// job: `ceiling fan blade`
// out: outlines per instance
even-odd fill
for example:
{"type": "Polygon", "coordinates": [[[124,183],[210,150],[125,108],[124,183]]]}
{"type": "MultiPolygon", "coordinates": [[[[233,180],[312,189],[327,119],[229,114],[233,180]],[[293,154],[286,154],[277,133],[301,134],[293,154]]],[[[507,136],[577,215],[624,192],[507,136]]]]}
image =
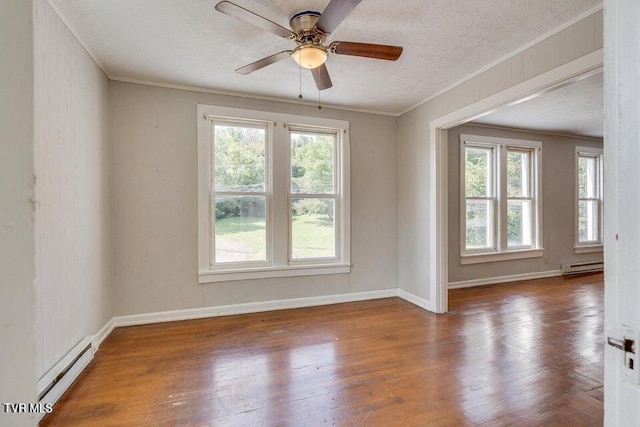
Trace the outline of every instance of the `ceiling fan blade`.
{"type": "Polygon", "coordinates": [[[273,55],[263,58],[257,61],[244,66],[234,70],[238,73],[245,75],[265,67],[279,61],[283,60],[287,58],[291,55],[292,51],[286,50],[288,51],[282,51],[273,55]]]}
{"type": "Polygon", "coordinates": [[[229,1],[222,1],[215,5],[216,10],[253,25],[277,35],[286,38],[293,38],[296,36],[291,31],[274,22],[267,19],[229,1]]]}
{"type": "Polygon", "coordinates": [[[339,54],[364,57],[394,61],[398,59],[403,52],[403,48],[399,46],[384,45],[364,43],[336,41],[330,44],[330,51],[339,54]]]}
{"type": "Polygon", "coordinates": [[[323,90],[331,88],[332,84],[331,79],[325,64],[318,67],[311,70],[313,76],[318,90],[323,90]]]}
{"type": "Polygon", "coordinates": [[[316,24],[316,27],[323,32],[327,34],[331,34],[349,14],[362,0],[331,0],[320,17],[316,24]]]}

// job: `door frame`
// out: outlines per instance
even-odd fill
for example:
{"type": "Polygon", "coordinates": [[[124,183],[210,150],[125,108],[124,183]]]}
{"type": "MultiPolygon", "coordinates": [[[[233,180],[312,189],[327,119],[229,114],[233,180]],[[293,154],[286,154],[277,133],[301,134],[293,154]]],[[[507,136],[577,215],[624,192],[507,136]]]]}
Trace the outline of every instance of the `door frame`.
{"type": "Polygon", "coordinates": [[[431,268],[429,272],[430,294],[431,306],[436,313],[444,313],[448,311],[448,244],[447,191],[448,187],[447,178],[447,141],[448,129],[476,119],[506,107],[530,100],[550,91],[586,78],[603,70],[604,60],[603,48],[591,53],[483,99],[440,117],[430,122],[428,150],[429,162],[429,248],[431,268]]]}

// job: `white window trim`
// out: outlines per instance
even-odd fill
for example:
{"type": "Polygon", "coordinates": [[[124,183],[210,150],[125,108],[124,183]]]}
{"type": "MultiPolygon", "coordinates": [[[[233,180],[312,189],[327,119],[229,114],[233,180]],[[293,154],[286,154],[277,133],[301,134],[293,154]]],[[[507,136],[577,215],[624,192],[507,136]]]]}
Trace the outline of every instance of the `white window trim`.
{"type": "Polygon", "coordinates": [[[233,269],[199,272],[199,284],[242,280],[258,279],[290,277],[332,274],[341,274],[350,273],[351,268],[351,264],[321,264],[319,265],[293,265],[285,267],[275,267],[253,268],[233,269]]]}
{"type": "Polygon", "coordinates": [[[350,251],[350,158],[349,121],[338,120],[198,104],[197,109],[198,177],[198,280],[200,284],[226,281],[312,275],[349,273],[351,268],[350,251]],[[268,207],[271,220],[268,225],[267,252],[271,251],[271,260],[264,263],[248,263],[220,266],[211,266],[212,245],[211,182],[212,182],[211,117],[242,121],[257,120],[270,122],[271,135],[268,140],[272,150],[267,155],[270,186],[268,207]],[[287,167],[289,163],[289,125],[305,128],[318,128],[333,129],[341,131],[338,144],[340,164],[336,163],[338,193],[341,201],[336,209],[340,209],[339,218],[336,222],[341,238],[336,241],[339,257],[328,259],[289,261],[289,208],[288,197],[289,173],[287,167]]]}
{"type": "Polygon", "coordinates": [[[603,149],[592,147],[584,147],[576,146],[574,160],[574,253],[577,254],[603,252],[603,196],[602,192],[603,188],[603,149]],[[578,161],[581,154],[598,157],[598,198],[599,202],[598,217],[598,234],[601,241],[597,242],[592,241],[579,243],[579,222],[578,217],[579,211],[578,207],[579,201],[578,166],[578,161]]]}
{"type": "Polygon", "coordinates": [[[577,254],[603,252],[603,247],[602,243],[597,245],[586,245],[574,246],[574,253],[577,254]]]}
{"type": "Polygon", "coordinates": [[[525,250],[519,249],[517,250],[510,250],[506,252],[497,253],[489,253],[469,254],[462,256],[460,261],[462,265],[474,264],[521,259],[541,257],[545,254],[543,249],[527,249],[525,250]]]}
{"type": "Polygon", "coordinates": [[[538,141],[460,134],[460,141],[460,237],[460,261],[461,265],[519,259],[542,257],[545,251],[542,245],[542,201],[541,172],[542,142],[538,141]],[[466,213],[464,209],[466,204],[465,189],[465,145],[490,146],[494,147],[494,193],[496,197],[494,233],[494,248],[485,250],[466,250],[466,213]],[[534,228],[531,247],[508,248],[507,243],[506,223],[507,199],[506,186],[500,184],[506,167],[506,148],[520,148],[533,150],[533,174],[531,186],[533,202],[534,228]]]}

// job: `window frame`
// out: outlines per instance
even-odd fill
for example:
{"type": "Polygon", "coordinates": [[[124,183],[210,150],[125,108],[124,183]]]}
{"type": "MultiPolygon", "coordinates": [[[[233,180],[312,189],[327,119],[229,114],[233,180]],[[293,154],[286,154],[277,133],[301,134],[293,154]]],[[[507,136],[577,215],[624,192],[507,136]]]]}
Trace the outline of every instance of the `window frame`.
{"type": "Polygon", "coordinates": [[[206,283],[268,278],[349,273],[351,268],[350,253],[350,157],[349,122],[315,117],[197,104],[198,186],[198,281],[202,284],[206,283]],[[266,181],[267,262],[253,261],[213,264],[214,224],[212,197],[213,193],[213,138],[212,131],[214,118],[217,122],[246,123],[267,123],[267,141],[265,157],[266,181]],[[291,186],[290,129],[312,130],[336,134],[336,148],[334,153],[335,189],[339,202],[336,207],[336,258],[327,258],[291,260],[291,245],[290,192],[291,186]]]}
{"type": "Polygon", "coordinates": [[[289,125],[288,153],[287,158],[288,162],[287,166],[288,174],[287,184],[288,198],[288,261],[290,265],[300,265],[323,264],[327,262],[338,262],[341,258],[341,246],[340,242],[341,234],[341,220],[342,215],[341,208],[340,183],[342,179],[342,173],[340,165],[340,160],[341,156],[339,152],[342,137],[339,129],[320,128],[311,126],[289,125]],[[291,161],[291,133],[298,133],[316,135],[330,135],[334,136],[334,156],[333,160],[334,168],[334,184],[332,193],[294,193],[291,191],[292,185],[291,172],[292,168],[291,161]],[[293,217],[292,213],[293,201],[296,198],[301,198],[334,199],[334,257],[301,258],[293,258],[293,217]]]}
{"type": "Polygon", "coordinates": [[[574,174],[574,253],[578,254],[582,253],[603,252],[603,169],[603,148],[587,147],[575,146],[574,174]],[[599,240],[582,242],[579,241],[579,204],[581,200],[587,200],[596,201],[598,206],[598,234],[599,240]],[[580,198],[579,191],[579,161],[580,157],[594,158],[596,160],[597,176],[596,183],[596,198],[580,198]]]}
{"type": "MultiPolygon", "coordinates": [[[[536,236],[538,232],[536,229],[536,217],[538,214],[535,206],[537,202],[536,191],[536,163],[538,162],[535,147],[525,147],[521,145],[516,146],[512,145],[507,145],[504,152],[505,156],[505,164],[508,168],[508,156],[509,152],[529,153],[529,176],[527,180],[527,190],[528,196],[516,197],[510,197],[508,194],[508,185],[505,180],[504,185],[504,198],[505,202],[504,207],[505,211],[503,216],[506,227],[502,236],[505,240],[501,243],[508,251],[529,250],[537,249],[536,236]],[[523,201],[527,200],[531,202],[532,209],[531,227],[531,245],[525,245],[509,246],[508,237],[508,224],[506,224],[506,218],[508,218],[508,206],[510,200],[516,200],[523,201]]],[[[505,179],[506,181],[507,177],[505,172],[505,179]]]]}
{"type": "MultiPolygon", "coordinates": [[[[271,264],[271,242],[272,238],[271,215],[271,207],[273,190],[272,186],[271,163],[271,127],[273,126],[272,122],[263,120],[252,120],[222,117],[218,116],[209,116],[212,129],[217,125],[238,126],[246,125],[246,127],[261,128],[264,126],[265,132],[265,161],[264,192],[220,191],[215,190],[215,156],[213,152],[214,137],[211,134],[211,141],[212,147],[210,159],[211,166],[211,209],[215,211],[215,198],[219,195],[233,197],[265,197],[265,260],[229,262],[216,262],[215,255],[216,255],[215,238],[210,238],[210,258],[209,262],[211,270],[221,270],[237,268],[253,268],[266,267],[271,264]]],[[[215,220],[210,224],[213,232],[215,229],[215,220]]]]}
{"type": "Polygon", "coordinates": [[[496,144],[472,141],[474,142],[465,142],[461,147],[461,221],[461,247],[465,255],[477,255],[493,253],[498,253],[498,234],[499,200],[498,171],[499,169],[497,152],[498,148],[496,144]],[[491,207],[492,219],[487,222],[491,224],[491,239],[492,245],[484,248],[466,249],[466,214],[467,200],[482,200],[491,202],[491,207]],[[466,197],[466,149],[468,148],[485,150],[490,152],[490,167],[491,175],[488,186],[490,195],[484,197],[480,196],[466,197]]]}
{"type": "Polygon", "coordinates": [[[460,141],[460,231],[460,261],[461,265],[509,260],[542,257],[545,251],[542,245],[542,199],[541,176],[542,142],[538,141],[460,134],[460,141]],[[466,147],[493,147],[494,178],[493,189],[495,195],[493,248],[487,249],[475,249],[467,250],[466,245],[466,184],[465,180],[466,168],[466,147]],[[514,199],[507,196],[507,157],[508,151],[527,151],[531,153],[530,180],[529,184],[531,193],[530,197],[523,198],[532,200],[532,245],[509,247],[507,231],[508,199],[514,199]]]}

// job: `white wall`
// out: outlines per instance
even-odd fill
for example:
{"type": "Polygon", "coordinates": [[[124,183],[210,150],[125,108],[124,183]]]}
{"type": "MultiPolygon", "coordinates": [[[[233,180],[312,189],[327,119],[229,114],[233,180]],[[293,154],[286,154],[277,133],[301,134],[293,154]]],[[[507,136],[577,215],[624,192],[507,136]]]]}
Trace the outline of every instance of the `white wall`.
{"type": "MultiPolygon", "coordinates": [[[[0,206],[0,337],[0,402],[36,402],[35,376],[34,305],[34,229],[33,206],[34,192],[33,170],[33,41],[32,2],[24,0],[2,0],[0,5],[0,192],[2,199],[0,206]]],[[[32,416],[7,414],[0,407],[0,426],[27,426],[35,424],[32,416]]]]}
{"type": "Polygon", "coordinates": [[[113,144],[115,273],[117,314],[122,315],[171,310],[390,289],[397,287],[396,118],[391,117],[282,103],[117,82],[110,84],[112,140],[113,144]],[[197,103],[324,117],[350,121],[352,204],[352,274],[226,282],[201,285],[197,284],[197,220],[196,107],[197,103]]]}
{"type": "Polygon", "coordinates": [[[429,273],[433,267],[429,262],[435,255],[430,252],[429,244],[430,198],[435,196],[429,192],[430,181],[429,156],[430,122],[447,114],[484,99],[570,62],[585,55],[602,49],[602,10],[556,33],[481,73],[472,77],[446,92],[402,115],[398,120],[398,223],[399,287],[421,298],[430,299],[431,287],[429,273]]]}
{"type": "Polygon", "coordinates": [[[95,334],[113,315],[111,220],[110,155],[108,136],[108,79],[75,38],[45,0],[36,0],[35,5],[35,107],[36,245],[36,301],[37,377],[42,376],[85,336],[95,334]]]}
{"type": "Polygon", "coordinates": [[[602,148],[602,140],[587,138],[569,137],[537,133],[468,125],[464,125],[448,130],[448,202],[449,282],[453,282],[510,275],[561,270],[561,263],[582,261],[603,260],[603,253],[574,254],[574,216],[575,146],[602,148]],[[544,250],[544,257],[508,261],[461,265],[460,256],[460,134],[465,134],[538,141],[542,141],[542,156],[541,160],[542,174],[541,187],[542,191],[543,223],[542,233],[544,250]]]}

